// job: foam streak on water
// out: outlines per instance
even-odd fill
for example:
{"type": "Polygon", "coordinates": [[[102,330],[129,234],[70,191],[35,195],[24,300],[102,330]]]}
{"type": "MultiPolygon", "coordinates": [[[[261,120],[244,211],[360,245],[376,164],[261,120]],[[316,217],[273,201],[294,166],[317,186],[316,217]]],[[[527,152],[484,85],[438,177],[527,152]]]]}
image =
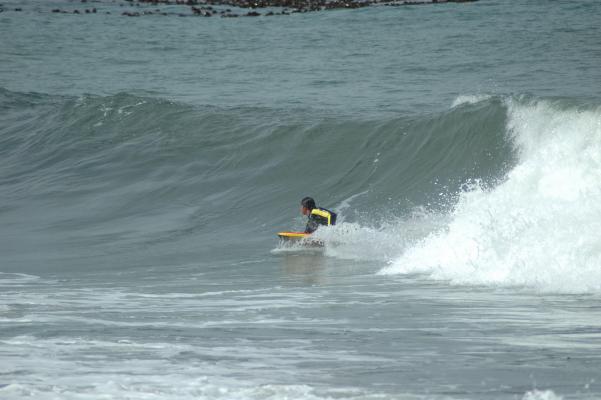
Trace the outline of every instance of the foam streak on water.
{"type": "Polygon", "coordinates": [[[300,255],[280,255],[286,270],[278,286],[260,287],[248,269],[245,278],[202,274],[203,281],[212,283],[206,290],[198,290],[203,283],[188,273],[188,283],[148,281],[127,287],[111,288],[74,282],[37,279],[12,288],[10,280],[20,281],[20,276],[6,277],[0,297],[0,398],[5,399],[96,399],[290,399],[412,399],[496,398],[509,390],[506,381],[514,382],[510,392],[528,399],[556,399],[555,392],[534,389],[537,383],[563,391],[585,390],[595,372],[586,372],[599,361],[588,353],[597,353],[598,324],[593,299],[576,306],[561,298],[549,299],[551,308],[532,308],[538,300],[525,293],[474,291],[466,294],[445,285],[437,286],[418,280],[391,281],[390,277],[354,274],[343,264],[310,265],[327,262],[329,258],[300,255]],[[562,368],[547,372],[549,362],[562,368]],[[312,275],[310,284],[298,284],[312,275]]]}

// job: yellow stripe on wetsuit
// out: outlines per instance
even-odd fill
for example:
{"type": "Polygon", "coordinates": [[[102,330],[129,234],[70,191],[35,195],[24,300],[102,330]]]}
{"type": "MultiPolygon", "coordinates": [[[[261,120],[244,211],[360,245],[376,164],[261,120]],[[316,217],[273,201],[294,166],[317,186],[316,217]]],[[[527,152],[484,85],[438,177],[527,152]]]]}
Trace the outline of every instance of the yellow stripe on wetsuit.
{"type": "Polygon", "coordinates": [[[316,208],[311,210],[311,215],[317,215],[327,219],[328,226],[331,225],[331,213],[323,210],[317,209],[316,208]]]}

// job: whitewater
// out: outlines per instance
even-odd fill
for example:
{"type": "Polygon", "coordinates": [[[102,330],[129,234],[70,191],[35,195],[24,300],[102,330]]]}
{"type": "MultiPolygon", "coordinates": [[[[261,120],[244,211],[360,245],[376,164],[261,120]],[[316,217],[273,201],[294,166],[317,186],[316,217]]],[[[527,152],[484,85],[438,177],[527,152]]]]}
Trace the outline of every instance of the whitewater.
{"type": "Polygon", "coordinates": [[[529,101],[525,104],[515,100],[508,100],[507,137],[513,144],[518,155],[517,165],[495,187],[483,187],[477,182],[470,183],[460,195],[449,216],[451,220],[443,230],[432,233],[415,244],[389,266],[379,272],[385,274],[421,272],[435,279],[446,280],[456,284],[510,285],[534,287],[541,290],[580,293],[599,293],[601,280],[600,257],[601,243],[596,235],[601,219],[600,197],[601,159],[601,111],[598,106],[562,109],[556,101],[529,101]]]}

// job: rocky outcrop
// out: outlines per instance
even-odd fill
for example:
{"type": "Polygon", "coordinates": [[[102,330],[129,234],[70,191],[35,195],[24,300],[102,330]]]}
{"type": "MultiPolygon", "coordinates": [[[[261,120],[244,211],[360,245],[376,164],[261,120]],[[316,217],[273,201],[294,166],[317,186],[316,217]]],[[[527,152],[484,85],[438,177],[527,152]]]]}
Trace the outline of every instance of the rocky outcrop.
{"type": "MultiPolygon", "coordinates": [[[[120,14],[124,16],[135,17],[147,15],[156,15],[167,16],[172,15],[184,17],[188,16],[205,17],[219,16],[225,18],[244,16],[249,17],[287,15],[295,13],[301,13],[340,9],[356,9],[375,5],[396,6],[417,6],[454,3],[471,3],[479,0],[119,0],[119,6],[130,8],[120,14]],[[173,7],[169,7],[169,12],[155,7],[176,5],[189,8],[187,13],[183,10],[179,12],[173,11],[173,7]]],[[[76,9],[72,10],[55,9],[51,9],[51,13],[96,14],[98,8],[86,9],[82,12],[76,9]]],[[[114,6],[115,0],[96,0],[95,2],[101,10],[104,3],[114,6]]],[[[81,3],[85,3],[89,0],[81,0],[81,3]]],[[[105,11],[104,14],[110,14],[110,11],[105,11]]],[[[19,7],[16,11],[23,11],[19,7]]]]}

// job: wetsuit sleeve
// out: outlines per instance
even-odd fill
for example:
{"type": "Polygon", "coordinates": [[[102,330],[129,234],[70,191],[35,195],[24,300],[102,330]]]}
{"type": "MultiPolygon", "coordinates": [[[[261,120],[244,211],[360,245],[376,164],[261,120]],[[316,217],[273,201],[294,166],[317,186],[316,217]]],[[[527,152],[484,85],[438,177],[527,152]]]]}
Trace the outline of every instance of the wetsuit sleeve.
{"type": "Polygon", "coordinates": [[[306,226],[305,233],[312,233],[317,230],[317,229],[319,225],[315,218],[311,215],[310,215],[306,226]]]}

